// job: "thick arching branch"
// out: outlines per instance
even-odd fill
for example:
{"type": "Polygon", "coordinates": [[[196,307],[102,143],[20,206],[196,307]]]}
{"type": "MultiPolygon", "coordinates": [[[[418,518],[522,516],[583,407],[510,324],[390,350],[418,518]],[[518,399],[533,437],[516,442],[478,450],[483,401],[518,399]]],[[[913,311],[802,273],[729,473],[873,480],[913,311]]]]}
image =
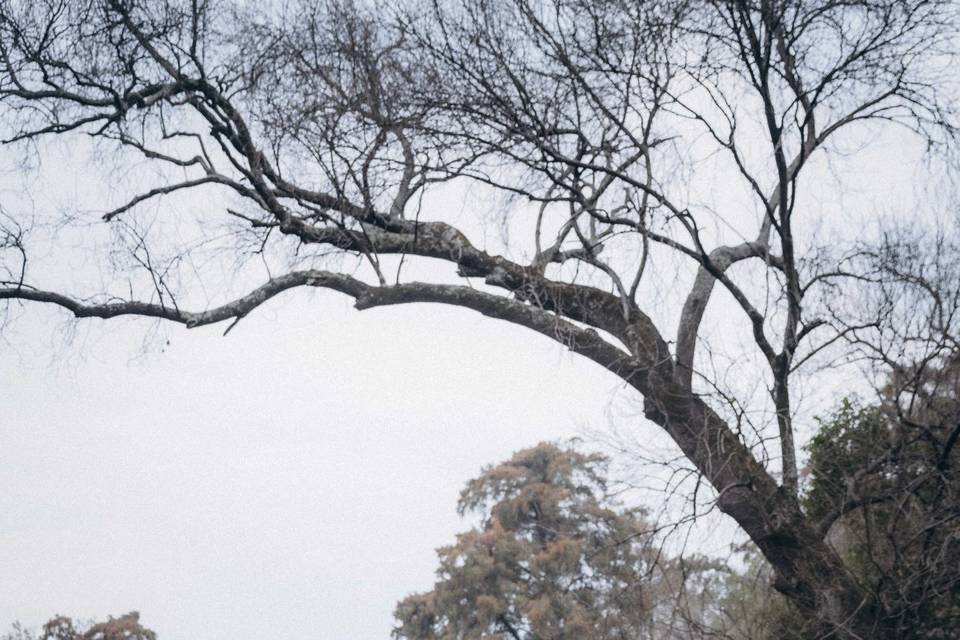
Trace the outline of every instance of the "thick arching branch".
{"type": "Polygon", "coordinates": [[[322,286],[354,295],[360,295],[367,285],[349,276],[322,271],[309,270],[292,272],[272,279],[245,295],[222,305],[203,311],[186,311],[170,306],[137,301],[116,301],[94,302],[77,299],[60,293],[38,289],[27,286],[0,288],[0,300],[20,300],[50,304],[65,308],[77,318],[93,318],[108,319],[124,316],[136,316],[160,319],[183,324],[189,329],[243,317],[278,294],[293,288],[303,286],[322,286]]]}
{"type": "Polygon", "coordinates": [[[410,303],[439,303],[471,309],[490,317],[510,322],[533,330],[559,342],[574,352],[586,356],[617,375],[629,380],[637,371],[648,368],[653,364],[643,365],[635,356],[607,342],[595,330],[582,327],[538,306],[464,286],[413,282],[390,286],[374,286],[347,275],[320,270],[293,271],[273,278],[249,293],[219,306],[203,311],[189,311],[169,306],[138,301],[117,301],[95,302],[81,300],[59,293],[26,286],[0,288],[0,300],[21,300],[55,305],[67,310],[77,318],[93,318],[108,319],[124,316],[136,316],[160,319],[182,324],[189,329],[242,318],[280,293],[299,287],[312,287],[329,289],[343,293],[355,299],[355,307],[359,310],[410,303]]]}

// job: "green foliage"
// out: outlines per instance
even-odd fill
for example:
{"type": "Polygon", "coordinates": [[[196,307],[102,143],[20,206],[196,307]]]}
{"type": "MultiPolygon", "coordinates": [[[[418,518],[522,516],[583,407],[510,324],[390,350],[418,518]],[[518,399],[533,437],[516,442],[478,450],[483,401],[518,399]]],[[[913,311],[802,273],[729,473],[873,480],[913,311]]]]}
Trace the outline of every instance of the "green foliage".
{"type": "Polygon", "coordinates": [[[393,636],[412,640],[453,639],[593,639],[650,637],[655,551],[645,546],[649,539],[641,510],[620,509],[607,498],[603,475],[605,458],[562,449],[547,443],[516,453],[508,462],[489,468],[463,490],[458,506],[461,513],[473,511],[483,514],[481,527],[459,535],[455,544],[439,549],[438,579],[432,591],[411,596],[400,602],[395,613],[399,623],[393,636]]]}
{"type": "MultiPolygon", "coordinates": [[[[833,414],[818,420],[818,431],[808,444],[808,476],[802,501],[805,512],[822,527],[828,541],[841,555],[846,565],[872,600],[864,604],[874,612],[875,637],[917,640],[942,640],[956,638],[960,622],[960,485],[957,472],[960,407],[958,400],[958,365],[903,371],[884,388],[881,402],[869,405],[852,398],[844,399],[833,414]]],[[[756,551],[751,551],[744,572],[730,572],[718,590],[720,618],[713,618],[712,627],[723,628],[726,637],[742,640],[775,640],[814,637],[795,608],[771,588],[772,571],[756,551]]]]}
{"type": "Polygon", "coordinates": [[[854,474],[870,461],[879,459],[888,451],[892,434],[890,422],[878,406],[863,406],[855,399],[845,398],[832,416],[818,419],[819,429],[806,448],[810,456],[810,477],[808,487],[803,498],[805,511],[815,519],[820,519],[839,506],[839,502],[846,495],[849,482],[854,474]]]}
{"type": "Polygon", "coordinates": [[[819,432],[810,444],[810,483],[803,502],[806,510],[827,532],[827,540],[843,555],[845,562],[872,598],[878,632],[886,637],[932,640],[954,638],[960,621],[960,481],[956,468],[958,461],[957,437],[960,432],[960,403],[958,399],[958,366],[954,365],[903,372],[887,386],[882,403],[868,407],[846,399],[832,417],[821,421],[819,432]]]}

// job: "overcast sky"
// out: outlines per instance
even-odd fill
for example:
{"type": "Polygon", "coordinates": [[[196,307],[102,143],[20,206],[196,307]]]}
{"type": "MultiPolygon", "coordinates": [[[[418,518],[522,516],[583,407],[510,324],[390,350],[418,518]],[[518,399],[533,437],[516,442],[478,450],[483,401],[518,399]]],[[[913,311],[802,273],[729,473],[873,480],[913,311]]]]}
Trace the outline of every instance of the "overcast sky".
{"type": "MultiPolygon", "coordinates": [[[[139,609],[144,624],[158,632],[160,640],[211,640],[268,637],[367,640],[388,637],[394,604],[409,593],[430,588],[436,563],[434,551],[467,526],[454,512],[459,490],[487,464],[499,462],[518,449],[619,423],[646,444],[662,436],[639,416],[638,400],[606,372],[535,333],[464,310],[424,305],[354,312],[347,298],[329,292],[291,291],[253,312],[224,338],[222,325],[192,330],[168,325],[158,341],[150,320],[68,322],[66,313],[37,305],[25,306],[0,340],[0,629],[17,620],[35,628],[57,612],[89,620],[139,609]],[[612,406],[636,413],[611,419],[612,406]]],[[[831,164],[814,165],[817,231],[828,235],[832,226],[856,226],[854,200],[884,200],[861,209],[863,216],[897,209],[896,195],[910,193],[915,162],[889,140],[873,145],[873,162],[854,166],[837,192],[831,164]]],[[[108,191],[79,156],[69,163],[53,161],[32,190],[0,174],[0,197],[42,198],[51,189],[88,196],[108,191]]],[[[43,257],[65,283],[83,263],[62,260],[55,249],[43,257]]],[[[709,187],[708,194],[722,200],[724,189],[709,187]]],[[[746,327],[739,316],[726,326],[746,327]]],[[[461,203],[469,217],[481,216],[461,203]]],[[[659,295],[675,298],[673,287],[659,295]]]]}
{"type": "MultiPolygon", "coordinates": [[[[159,340],[151,320],[70,322],[65,312],[37,305],[15,308],[17,320],[5,329],[0,356],[0,626],[18,620],[34,628],[57,612],[89,620],[136,610],[162,640],[294,637],[367,640],[388,638],[395,603],[409,593],[431,588],[436,549],[469,525],[457,517],[454,504],[465,481],[519,449],[617,423],[646,445],[663,436],[640,418],[638,399],[607,373],[538,334],[461,309],[422,305],[355,312],[347,298],[330,292],[291,291],[255,311],[223,338],[224,325],[191,330],[168,324],[159,340]]],[[[104,192],[83,162],[68,164],[47,159],[46,176],[29,189],[8,176],[5,195],[41,199],[53,185],[72,202],[104,192]]],[[[52,268],[37,282],[68,281],[85,267],[81,258],[60,259],[59,247],[43,257],[52,268]]],[[[911,179],[891,166],[889,184],[911,179]]],[[[870,184],[880,174],[862,176],[870,184]]]]}
{"type": "Polygon", "coordinates": [[[423,306],[354,312],[343,296],[296,292],[251,315],[224,339],[217,327],[188,331],[174,326],[167,333],[171,341],[139,356],[150,322],[82,322],[72,343],[63,346],[64,314],[33,306],[0,348],[0,488],[0,622],[38,625],[57,612],[92,619],[136,609],[163,640],[271,637],[386,639],[395,602],[410,592],[430,588],[436,563],[434,551],[466,526],[454,512],[459,489],[486,464],[502,460],[517,449],[603,425],[618,384],[612,377],[536,334],[462,310],[423,306]]]}
{"type": "MultiPolygon", "coordinates": [[[[223,337],[224,325],[194,329],[140,319],[73,321],[65,311],[41,305],[13,305],[0,339],[0,631],[17,620],[35,629],[56,613],[92,620],[136,610],[162,640],[212,640],[279,636],[359,640],[388,638],[396,601],[433,584],[437,548],[471,525],[455,514],[459,490],[486,465],[500,462],[520,448],[608,427],[613,422],[646,429],[647,443],[663,438],[658,429],[640,419],[639,399],[609,373],[534,332],[461,309],[425,304],[355,312],[350,298],[328,291],[296,289],[258,308],[223,337]]],[[[24,172],[9,156],[1,162],[0,191],[4,212],[35,222],[30,281],[71,292],[97,292],[114,256],[106,251],[114,227],[98,221],[126,172],[112,172],[81,143],[47,144],[39,170],[24,172]],[[72,234],[41,226],[63,213],[91,221],[72,234]]],[[[462,187],[439,200],[439,210],[466,215],[479,238],[500,232],[462,187]]],[[[158,201],[156,234],[175,233],[182,209],[207,208],[212,202],[194,194],[158,201]]],[[[203,309],[202,295],[218,296],[216,277],[208,278],[189,305],[203,309]]],[[[247,274],[257,285],[267,276],[260,267],[247,274]]]]}

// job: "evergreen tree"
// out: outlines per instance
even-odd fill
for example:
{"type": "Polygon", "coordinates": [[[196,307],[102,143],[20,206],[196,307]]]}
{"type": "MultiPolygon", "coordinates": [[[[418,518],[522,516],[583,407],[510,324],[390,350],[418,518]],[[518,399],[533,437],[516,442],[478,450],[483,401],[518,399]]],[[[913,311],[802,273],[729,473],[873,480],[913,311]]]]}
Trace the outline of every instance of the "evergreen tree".
{"type": "Polygon", "coordinates": [[[486,469],[481,476],[469,482],[461,495],[458,508],[461,514],[474,511],[482,514],[481,526],[459,535],[454,545],[439,549],[438,579],[432,591],[407,597],[397,606],[395,637],[416,640],[447,639],[605,639],[650,637],[653,615],[655,552],[650,546],[642,511],[622,508],[607,498],[603,457],[560,448],[546,443],[516,453],[509,461],[486,469]]]}

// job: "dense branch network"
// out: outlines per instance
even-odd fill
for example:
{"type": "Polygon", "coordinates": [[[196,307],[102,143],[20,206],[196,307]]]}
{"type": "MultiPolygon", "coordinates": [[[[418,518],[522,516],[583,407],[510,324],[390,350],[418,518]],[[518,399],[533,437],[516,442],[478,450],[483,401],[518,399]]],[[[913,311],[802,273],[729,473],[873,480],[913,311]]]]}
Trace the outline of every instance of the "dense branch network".
{"type": "Polygon", "coordinates": [[[158,167],[168,182],[140,189],[101,216],[108,225],[134,224],[145,205],[218,188],[232,194],[225,212],[254,235],[259,254],[292,266],[247,293],[202,311],[182,310],[166,273],[151,260],[145,235],[136,231],[135,266],[150,275],[152,299],[82,298],[44,289],[32,280],[26,230],[13,213],[0,217],[0,299],[55,304],[79,318],[135,315],[195,326],[239,320],[281,292],[301,287],[327,288],[353,297],[357,309],[417,302],[455,305],[535,330],[603,366],[642,394],[646,417],[661,426],[714,489],[720,509],[735,519],[774,566],[778,587],[834,628],[863,627],[864,596],[824,541],[824,532],[800,510],[793,377],[820,353],[863,342],[882,322],[854,320],[814,297],[841,281],[870,282],[865,251],[820,260],[802,233],[805,170],[828,143],[865,123],[906,125],[933,145],[954,135],[953,116],[940,88],[956,6],[933,0],[655,2],[497,0],[433,2],[386,11],[351,2],[294,3],[278,13],[226,3],[119,0],[52,0],[0,4],[0,101],[8,120],[1,135],[11,144],[83,134],[158,167]],[[701,345],[708,340],[717,284],[727,293],[763,364],[782,467],[771,472],[756,459],[740,429],[709,400],[720,381],[709,376],[701,345]],[[514,201],[510,221],[531,238],[497,252],[478,248],[452,213],[428,204],[434,186],[467,180],[514,201]],[[690,189],[712,171],[705,157],[722,164],[718,176],[740,200],[712,206],[690,189]],[[411,259],[453,266],[461,283],[405,281],[402,270],[411,259]],[[330,267],[329,254],[363,260],[361,271],[330,267]],[[659,314],[651,301],[664,290],[673,307],[659,314]],[[672,266],[690,277],[662,276],[672,266]]]}

